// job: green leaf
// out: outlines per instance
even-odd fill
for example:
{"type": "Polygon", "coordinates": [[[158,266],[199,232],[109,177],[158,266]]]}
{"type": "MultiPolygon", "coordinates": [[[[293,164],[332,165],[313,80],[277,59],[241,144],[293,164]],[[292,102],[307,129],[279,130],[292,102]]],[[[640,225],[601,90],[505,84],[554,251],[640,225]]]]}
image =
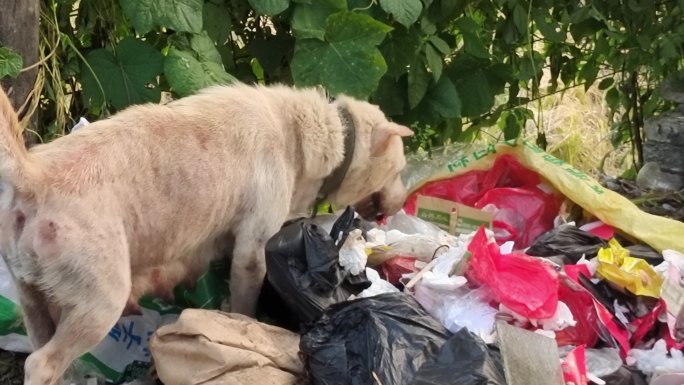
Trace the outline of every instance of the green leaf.
{"type": "Polygon", "coordinates": [[[219,0],[216,2],[212,0],[207,0],[203,9],[203,25],[208,35],[215,43],[225,65],[233,65],[233,51],[229,44],[229,37],[232,27],[230,12],[227,4],[223,1],[219,0]]]}
{"type": "Polygon", "coordinates": [[[677,50],[677,46],[673,43],[672,39],[667,36],[663,36],[660,46],[662,58],[666,60],[670,59],[674,59],[681,58],[677,50]]]}
{"type": "Polygon", "coordinates": [[[482,58],[488,58],[490,55],[488,50],[482,42],[478,35],[479,26],[476,21],[469,17],[465,16],[458,19],[453,23],[458,27],[460,33],[463,35],[464,45],[464,50],[471,55],[482,58]]]}
{"type": "Polygon", "coordinates": [[[528,15],[526,10],[520,4],[516,4],[513,11],[513,20],[516,28],[520,34],[527,35],[529,22],[528,21],[528,15]]]}
{"type": "Polygon", "coordinates": [[[414,61],[411,65],[408,75],[408,95],[409,107],[412,109],[416,107],[421,101],[425,95],[428,89],[430,81],[430,75],[426,69],[421,56],[416,56],[414,61]]]}
{"type": "Polygon", "coordinates": [[[627,2],[628,6],[632,12],[637,13],[643,12],[644,10],[644,6],[640,5],[636,0],[628,0],[627,2]]]}
{"type": "Polygon", "coordinates": [[[419,52],[421,44],[421,35],[414,29],[410,29],[398,28],[389,33],[379,48],[387,64],[387,75],[397,78],[406,73],[411,63],[419,52]]]}
{"type": "Polygon", "coordinates": [[[164,59],[161,53],[146,43],[131,37],[127,37],[120,41],[113,52],[103,49],[93,50],[84,58],[95,73],[96,79],[88,68],[81,68],[84,103],[89,106],[101,106],[105,100],[118,110],[122,109],[130,105],[151,102],[159,102],[161,94],[156,78],[162,71],[164,59]],[[106,97],[101,94],[103,90],[106,97]]]}
{"type": "Polygon", "coordinates": [[[637,43],[638,43],[640,47],[644,50],[648,50],[651,44],[651,37],[648,35],[638,35],[640,36],[636,36],[637,43]]]}
{"type": "Polygon", "coordinates": [[[431,87],[425,98],[430,106],[444,118],[461,118],[461,99],[452,81],[447,77],[443,75],[438,82],[431,87]]]}
{"type": "Polygon", "coordinates": [[[595,35],[599,31],[605,28],[607,26],[603,22],[593,18],[589,18],[585,20],[575,24],[571,24],[569,28],[571,35],[575,41],[580,41],[582,38],[595,35]]]}
{"type": "Polygon", "coordinates": [[[416,22],[422,11],[423,6],[420,0],[380,0],[380,5],[383,10],[394,17],[398,22],[408,28],[416,22]]]}
{"type": "Polygon", "coordinates": [[[611,87],[606,93],[605,98],[608,105],[611,110],[614,111],[618,108],[620,101],[620,96],[618,91],[615,87],[611,87]]]}
{"type": "Polygon", "coordinates": [[[577,70],[576,58],[569,58],[562,67],[560,75],[562,83],[566,86],[570,86],[576,78],[577,70]]]}
{"type": "Polygon", "coordinates": [[[289,6],[290,0],[248,0],[250,5],[252,6],[257,13],[270,16],[274,16],[279,14],[286,10],[289,6]]]}
{"type": "Polygon", "coordinates": [[[10,48],[0,46],[0,79],[9,76],[15,78],[18,76],[23,66],[23,60],[21,56],[10,48]]]}
{"type": "MultiPolygon", "coordinates": [[[[586,6],[581,6],[575,9],[571,15],[569,20],[571,24],[579,23],[591,17],[591,9],[592,7],[588,5],[584,5],[586,6]]],[[[578,3],[574,3],[579,6],[580,5],[579,1],[578,3]]]]}
{"type": "Polygon", "coordinates": [[[516,116],[512,113],[507,113],[504,120],[504,125],[503,130],[504,136],[504,140],[511,140],[517,138],[520,134],[522,130],[522,126],[516,116]]]}
{"type": "Polygon", "coordinates": [[[187,32],[198,33],[202,30],[203,0],[166,0],[162,1],[150,0],[119,0],[121,7],[137,32],[142,35],[146,34],[152,30],[161,27],[169,28],[177,32],[187,32]]]}
{"type": "Polygon", "coordinates": [[[215,3],[212,1],[208,1],[204,4],[203,13],[203,27],[206,31],[209,37],[218,45],[223,45],[227,40],[231,31],[232,25],[230,17],[230,13],[225,3],[221,2],[220,4],[215,3]]]}
{"type": "Polygon", "coordinates": [[[489,58],[490,54],[488,50],[477,35],[473,33],[467,32],[463,32],[464,46],[464,51],[474,56],[482,58],[489,58]]]}
{"type": "Polygon", "coordinates": [[[267,37],[256,37],[248,43],[247,50],[249,54],[257,59],[267,74],[272,74],[289,61],[288,58],[292,51],[294,44],[294,40],[292,36],[288,34],[279,34],[267,37]]]}
{"type": "Polygon", "coordinates": [[[610,53],[610,45],[608,40],[605,35],[606,34],[599,34],[596,38],[595,44],[594,53],[597,57],[601,56],[605,57],[609,55],[610,53]]]}
{"type": "Polygon", "coordinates": [[[655,95],[651,95],[646,101],[642,101],[643,113],[643,117],[646,118],[652,117],[658,105],[658,102],[660,98],[655,95]]]}
{"type": "Polygon", "coordinates": [[[458,78],[453,80],[461,100],[462,108],[461,112],[464,117],[475,117],[487,112],[494,106],[495,98],[495,93],[490,85],[488,77],[484,69],[480,68],[464,72],[459,71],[462,75],[458,78]]]}
{"type": "Polygon", "coordinates": [[[475,34],[478,32],[479,27],[476,21],[470,17],[466,16],[463,16],[454,21],[455,25],[461,33],[465,32],[469,32],[475,34]]]}
{"type": "Polygon", "coordinates": [[[347,10],[347,0],[317,0],[309,4],[297,4],[294,8],[292,23],[293,34],[297,39],[316,38],[320,40],[324,40],[325,34],[326,23],[328,16],[334,13],[347,10]]]}
{"type": "Polygon", "coordinates": [[[221,65],[221,57],[215,46],[213,42],[209,37],[205,31],[201,34],[193,35],[190,39],[190,48],[196,53],[199,60],[202,61],[213,62],[221,65]]]}
{"type": "Polygon", "coordinates": [[[598,89],[601,90],[605,90],[613,86],[614,82],[614,79],[612,78],[606,78],[602,80],[601,81],[598,85],[598,89]]]}
{"type": "Polygon", "coordinates": [[[405,96],[407,92],[406,87],[406,82],[398,82],[393,78],[385,76],[380,81],[376,92],[374,93],[373,102],[376,103],[387,116],[394,116],[401,115],[404,111],[405,101],[402,96],[405,96]]]}
{"type": "Polygon", "coordinates": [[[326,25],[325,41],[313,39],[299,39],[296,43],[291,68],[295,84],[305,86],[324,85],[331,93],[335,94],[343,92],[358,98],[367,98],[375,89],[380,79],[387,70],[386,62],[377,47],[384,39],[386,35],[392,28],[366,15],[352,12],[341,12],[329,16],[326,25]]]}
{"type": "Polygon", "coordinates": [[[594,82],[598,74],[599,67],[595,61],[589,59],[580,70],[578,77],[581,81],[582,79],[585,83],[585,90],[588,90],[594,82]]]}
{"type": "Polygon", "coordinates": [[[451,52],[451,48],[449,46],[444,40],[437,36],[435,35],[431,35],[428,40],[442,55],[447,55],[451,52]]]}
{"type": "Polygon", "coordinates": [[[432,21],[428,14],[424,14],[421,18],[420,23],[419,22],[420,26],[422,32],[426,35],[432,35],[436,33],[437,31],[437,27],[433,20],[432,21]]]}
{"type": "MultiPolygon", "coordinates": [[[[520,38],[523,34],[519,32],[511,19],[503,21],[503,25],[500,28],[499,34],[496,38],[501,40],[506,45],[513,45],[517,43],[520,38]]],[[[527,38],[527,33],[523,35],[527,38]]]]}
{"type": "Polygon", "coordinates": [[[425,44],[425,53],[428,67],[431,71],[436,82],[440,79],[442,72],[443,67],[443,63],[442,58],[435,48],[430,44],[425,44]]]}
{"type": "Polygon", "coordinates": [[[520,62],[520,68],[518,74],[518,79],[526,82],[536,77],[542,72],[543,68],[543,59],[542,55],[535,51],[533,51],[531,59],[528,52],[526,52],[520,62]]]}
{"type": "Polygon", "coordinates": [[[533,19],[544,37],[553,42],[561,42],[566,41],[562,33],[556,30],[556,27],[558,27],[558,23],[552,20],[550,21],[547,20],[547,14],[539,9],[532,13],[533,19]]]}
{"type": "Polygon", "coordinates": [[[164,72],[173,91],[181,96],[186,96],[212,85],[230,84],[236,82],[235,78],[224,70],[219,53],[209,37],[205,34],[193,35],[190,40],[190,48],[172,46],[164,63],[164,72]]]}

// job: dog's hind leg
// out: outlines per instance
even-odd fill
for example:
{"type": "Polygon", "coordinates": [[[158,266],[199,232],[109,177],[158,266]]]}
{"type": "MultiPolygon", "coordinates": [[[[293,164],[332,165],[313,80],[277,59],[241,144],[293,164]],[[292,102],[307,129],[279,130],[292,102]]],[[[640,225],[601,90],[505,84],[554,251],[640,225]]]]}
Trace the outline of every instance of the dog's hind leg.
{"type": "Polygon", "coordinates": [[[31,342],[34,351],[40,348],[48,342],[53,335],[55,330],[55,325],[52,316],[49,312],[48,303],[44,295],[33,285],[17,280],[17,287],[21,306],[23,313],[24,324],[26,327],[28,336],[31,342]]]}
{"type": "Polygon", "coordinates": [[[111,253],[104,253],[83,259],[93,264],[81,269],[75,267],[78,273],[68,272],[64,266],[57,268],[63,272],[63,279],[68,281],[66,290],[53,292],[57,298],[50,297],[60,306],[60,315],[53,335],[43,346],[32,353],[25,362],[25,385],[54,385],[59,384],[65,372],[72,362],[90,351],[104,339],[120,317],[130,294],[130,269],[113,269],[114,261],[127,261],[128,258],[107,258],[111,253]],[[98,284],[100,279],[107,279],[107,285],[98,284]]]}

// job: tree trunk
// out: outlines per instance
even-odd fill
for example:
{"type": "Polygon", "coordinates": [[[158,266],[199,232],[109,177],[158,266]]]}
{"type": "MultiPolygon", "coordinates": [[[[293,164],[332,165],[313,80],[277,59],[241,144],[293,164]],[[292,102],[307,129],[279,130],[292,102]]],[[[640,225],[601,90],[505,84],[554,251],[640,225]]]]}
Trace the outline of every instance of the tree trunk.
{"type": "MultiPolygon", "coordinates": [[[[22,56],[24,69],[38,61],[39,53],[39,19],[40,5],[39,0],[0,0],[0,8],[2,15],[2,22],[0,22],[0,44],[10,48],[22,56]]],[[[19,109],[25,102],[34,85],[38,71],[38,67],[22,72],[16,79],[8,78],[1,81],[2,87],[8,95],[15,109],[19,109]]],[[[26,135],[27,143],[35,143],[35,137],[26,135]]],[[[37,120],[34,115],[29,122],[29,126],[34,127],[37,120]]],[[[21,120],[25,116],[20,116],[21,120]]]]}

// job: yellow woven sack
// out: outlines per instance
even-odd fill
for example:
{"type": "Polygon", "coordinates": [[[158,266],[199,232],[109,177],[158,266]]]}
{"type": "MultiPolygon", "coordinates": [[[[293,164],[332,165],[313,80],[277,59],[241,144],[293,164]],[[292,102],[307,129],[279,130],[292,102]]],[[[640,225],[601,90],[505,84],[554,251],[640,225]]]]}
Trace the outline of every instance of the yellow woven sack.
{"type": "Polygon", "coordinates": [[[666,218],[649,214],[641,210],[628,199],[603,187],[593,178],[563,161],[547,153],[532,143],[522,140],[513,140],[490,145],[485,147],[465,146],[450,146],[433,153],[430,159],[423,155],[416,155],[409,159],[404,178],[410,192],[414,192],[427,183],[460,175],[472,170],[485,170],[491,168],[497,156],[503,154],[511,154],[525,167],[537,173],[564,196],[600,220],[618,229],[624,234],[635,238],[659,251],[670,249],[684,252],[684,223],[666,218]]]}

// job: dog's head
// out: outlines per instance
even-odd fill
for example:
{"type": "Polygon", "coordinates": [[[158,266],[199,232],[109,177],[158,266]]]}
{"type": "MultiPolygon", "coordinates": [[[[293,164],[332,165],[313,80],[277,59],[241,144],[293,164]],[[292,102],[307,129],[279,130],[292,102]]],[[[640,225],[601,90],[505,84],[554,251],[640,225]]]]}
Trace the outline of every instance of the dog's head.
{"type": "Polygon", "coordinates": [[[392,215],[401,209],[406,198],[406,189],[401,179],[401,172],[406,164],[402,137],[410,136],[414,134],[409,128],[389,121],[378,107],[369,103],[342,96],[335,101],[350,112],[356,131],[356,145],[352,162],[340,189],[329,197],[330,201],[336,205],[342,205],[353,204],[361,216],[368,220],[375,219],[380,215],[392,215]]]}

